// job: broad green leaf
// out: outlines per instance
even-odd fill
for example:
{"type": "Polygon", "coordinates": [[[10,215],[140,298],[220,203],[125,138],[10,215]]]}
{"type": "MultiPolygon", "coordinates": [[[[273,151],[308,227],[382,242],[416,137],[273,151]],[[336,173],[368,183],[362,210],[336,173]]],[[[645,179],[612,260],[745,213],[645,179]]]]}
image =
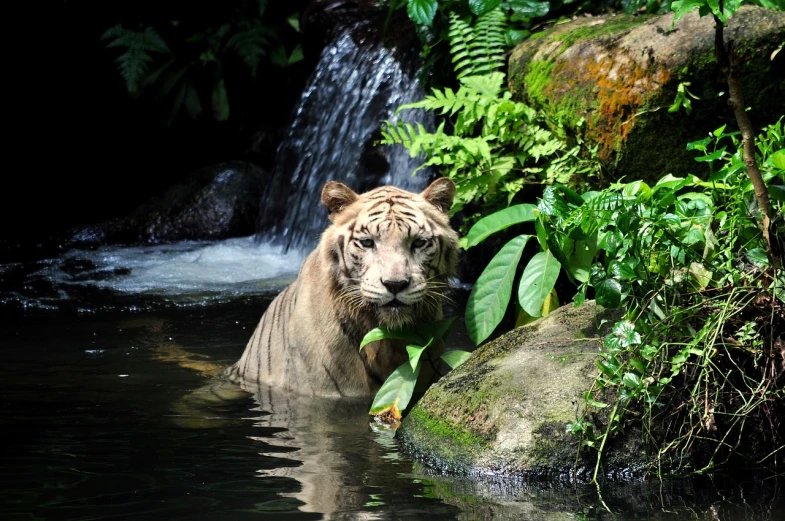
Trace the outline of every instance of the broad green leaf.
{"type": "Polygon", "coordinates": [[[520,281],[518,295],[520,305],[526,312],[533,316],[540,317],[546,299],[553,288],[562,266],[549,250],[537,254],[531,259],[525,268],[520,281]]]}
{"type": "Polygon", "coordinates": [[[692,262],[689,267],[688,273],[690,273],[692,285],[696,290],[702,291],[708,286],[712,279],[712,272],[706,268],[702,263],[692,262]]]}
{"type": "Polygon", "coordinates": [[[375,416],[386,415],[390,415],[396,420],[401,420],[401,411],[405,410],[412,396],[420,369],[419,364],[414,371],[408,361],[396,369],[388,378],[381,387],[377,393],[368,413],[375,416]]]}
{"type": "Polygon", "coordinates": [[[481,242],[491,235],[518,223],[530,221],[534,220],[533,210],[537,207],[532,204],[519,204],[504,209],[487,216],[479,220],[469,231],[467,235],[467,248],[473,247],[481,242]]]}
{"type": "Polygon", "coordinates": [[[410,19],[419,25],[431,26],[438,6],[438,0],[408,0],[407,11],[410,19]]]}
{"type": "Polygon", "coordinates": [[[413,371],[417,370],[419,363],[420,357],[422,353],[430,344],[432,339],[424,346],[416,345],[407,345],[406,349],[409,356],[409,362],[411,367],[413,371]]]}
{"type": "Polygon", "coordinates": [[[508,28],[505,33],[505,42],[508,47],[513,47],[522,41],[532,33],[527,30],[523,30],[512,28],[508,28]]]}
{"type": "Polygon", "coordinates": [[[596,303],[604,307],[611,308],[616,308],[620,305],[621,299],[621,286],[618,280],[611,278],[607,278],[595,286],[596,303]]]}
{"type": "Polygon", "coordinates": [[[202,111],[202,106],[199,97],[198,93],[193,85],[189,81],[188,83],[187,92],[184,100],[184,104],[187,111],[189,115],[192,119],[196,119],[202,111]]]}
{"type": "Polygon", "coordinates": [[[609,267],[609,273],[615,277],[621,280],[630,280],[636,278],[635,271],[627,264],[623,262],[616,261],[612,261],[609,267]]]}
{"type": "Polygon", "coordinates": [[[291,53],[288,59],[288,64],[291,65],[300,61],[304,60],[304,53],[301,44],[298,43],[294,48],[291,53]]]}
{"type": "Polygon", "coordinates": [[[443,360],[453,369],[464,363],[464,362],[470,358],[472,352],[461,350],[453,349],[455,350],[449,350],[444,352],[440,357],[443,360]]]}
{"type": "Polygon", "coordinates": [[[558,298],[558,295],[555,289],[552,289],[549,293],[543,305],[541,315],[544,317],[559,307],[560,305],[558,298]]]}
{"type": "Polygon", "coordinates": [[[695,150],[705,151],[707,145],[711,142],[711,138],[708,137],[701,140],[690,142],[686,144],[686,150],[690,151],[695,150]]]}
{"type": "Polygon", "coordinates": [[[481,16],[497,7],[501,4],[501,0],[469,0],[469,6],[471,11],[477,16],[481,16]]]}
{"type": "Polygon", "coordinates": [[[647,0],[622,0],[622,4],[624,12],[628,14],[635,14],[641,7],[646,6],[647,0]]]}
{"type": "Polygon", "coordinates": [[[627,387],[634,389],[640,386],[641,380],[639,376],[633,373],[628,372],[623,375],[622,379],[622,383],[627,387]]]}
{"type": "Polygon", "coordinates": [[[726,147],[722,147],[722,148],[714,152],[714,153],[699,157],[695,157],[694,160],[698,162],[708,162],[716,160],[722,158],[725,152],[726,147]]]}
{"type": "Polygon", "coordinates": [[[216,84],[212,94],[212,108],[214,117],[216,121],[226,121],[229,116],[229,104],[223,78],[220,78],[216,84]]]}
{"type": "Polygon", "coordinates": [[[651,188],[644,182],[639,180],[630,183],[625,186],[622,192],[626,197],[636,197],[641,200],[646,200],[650,199],[651,195],[651,188]]]}
{"type": "Polygon", "coordinates": [[[767,163],[776,168],[780,170],[785,170],[785,149],[782,149],[772,154],[767,160],[767,163]]]}
{"type": "Polygon", "coordinates": [[[763,249],[759,248],[755,248],[747,251],[746,254],[747,258],[755,264],[761,267],[769,266],[769,261],[768,257],[766,253],[763,249]]]}
{"type": "Polygon", "coordinates": [[[395,330],[382,327],[377,327],[368,332],[364,337],[361,342],[359,349],[361,351],[366,344],[385,339],[397,339],[416,344],[423,344],[426,340],[422,338],[418,335],[411,331],[395,330]]]}
{"type": "Polygon", "coordinates": [[[550,2],[546,1],[539,2],[534,0],[509,0],[507,3],[509,6],[517,16],[521,16],[529,18],[543,17],[550,11],[550,2]]]}
{"type": "Polygon", "coordinates": [[[560,184],[557,188],[567,202],[576,206],[582,206],[585,202],[583,198],[576,192],[568,187],[560,184]]]}
{"type": "Polygon", "coordinates": [[[615,380],[615,373],[616,373],[615,369],[610,366],[605,362],[598,360],[597,359],[596,364],[601,371],[603,373],[610,378],[615,380]]]}
{"type": "Polygon", "coordinates": [[[640,351],[641,355],[648,360],[652,360],[655,355],[659,352],[659,350],[653,346],[649,345],[645,345],[640,351]]]}
{"type": "Polygon", "coordinates": [[[641,335],[635,331],[635,325],[627,320],[616,323],[613,329],[613,334],[618,338],[620,346],[625,348],[631,345],[636,345],[641,343],[641,335]]]}
{"type": "Polygon", "coordinates": [[[589,279],[589,273],[594,257],[597,252],[596,243],[596,235],[588,240],[581,240],[575,241],[573,255],[570,257],[567,269],[571,271],[574,278],[581,282],[587,282],[589,279]]]}
{"type": "Polygon", "coordinates": [[[574,304],[574,307],[579,307],[585,302],[586,292],[588,285],[584,283],[580,285],[580,286],[578,291],[575,296],[573,300],[574,304]]]}
{"type": "Polygon", "coordinates": [[[676,0],[671,3],[671,8],[675,14],[673,20],[674,22],[677,21],[684,16],[684,15],[705,4],[707,0],[676,0]]]}
{"type": "Polygon", "coordinates": [[[477,345],[487,338],[501,321],[509,303],[514,279],[517,267],[524,248],[531,235],[520,235],[510,241],[495,255],[476,282],[468,298],[465,317],[467,330],[472,341],[477,345]]]}
{"type": "Polygon", "coordinates": [[[646,373],[646,368],[643,362],[640,360],[636,358],[631,358],[629,362],[633,367],[641,373],[644,374],[646,373]]]}
{"type": "Polygon", "coordinates": [[[548,242],[549,230],[546,226],[542,215],[539,215],[535,221],[535,229],[537,238],[541,248],[543,251],[547,251],[549,248],[548,242]]]}

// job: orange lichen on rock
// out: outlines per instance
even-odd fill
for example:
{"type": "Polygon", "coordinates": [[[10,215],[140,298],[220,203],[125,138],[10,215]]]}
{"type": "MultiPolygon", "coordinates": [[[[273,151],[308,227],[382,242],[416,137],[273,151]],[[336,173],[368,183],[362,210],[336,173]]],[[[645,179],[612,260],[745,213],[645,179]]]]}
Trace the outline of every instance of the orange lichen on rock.
{"type": "Polygon", "coordinates": [[[622,52],[614,54],[596,52],[572,57],[583,62],[579,64],[559,60],[552,70],[552,83],[545,87],[546,94],[557,104],[574,105],[564,98],[579,92],[591,93],[592,105],[585,105],[582,114],[586,121],[586,138],[601,144],[597,154],[601,160],[608,160],[618,151],[635,124],[636,116],[651,98],[656,98],[662,88],[670,78],[670,73],[664,68],[648,64],[644,66],[622,52]]]}

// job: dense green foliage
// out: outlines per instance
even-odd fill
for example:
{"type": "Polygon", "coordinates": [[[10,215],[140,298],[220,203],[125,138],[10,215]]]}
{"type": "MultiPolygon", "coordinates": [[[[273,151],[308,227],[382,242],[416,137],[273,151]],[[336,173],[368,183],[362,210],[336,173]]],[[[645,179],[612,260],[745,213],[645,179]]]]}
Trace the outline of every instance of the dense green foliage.
{"type": "Polygon", "coordinates": [[[256,81],[262,64],[280,67],[287,67],[303,59],[302,48],[298,42],[288,51],[285,40],[292,40],[299,30],[298,13],[294,12],[284,20],[268,15],[269,0],[240,0],[234,8],[222,18],[199,22],[173,20],[165,24],[141,26],[137,28],[130,28],[120,24],[108,28],[102,36],[109,49],[119,49],[123,51],[116,59],[118,70],[125,81],[128,92],[134,99],[147,94],[165,104],[167,124],[171,122],[184,110],[191,119],[200,118],[206,106],[215,121],[226,121],[230,115],[230,87],[227,87],[227,77],[235,73],[246,81],[256,81]]]}
{"type": "Polygon", "coordinates": [[[473,27],[453,15],[450,30],[452,37],[450,51],[460,86],[457,91],[447,87],[443,89],[436,88],[424,100],[399,107],[397,111],[419,108],[436,113],[444,119],[434,132],[429,132],[421,125],[387,121],[383,125],[381,143],[390,145],[401,144],[408,149],[412,157],[422,155],[425,160],[421,167],[436,166],[455,181],[457,190],[452,213],[464,212],[463,232],[482,216],[509,206],[526,185],[557,182],[566,183],[575,178],[586,178],[596,175],[599,168],[592,152],[577,139],[570,140],[560,125],[550,121],[526,104],[514,100],[504,82],[505,74],[497,69],[502,67],[495,57],[501,50],[500,30],[496,29],[501,11],[497,8],[478,17],[473,27]],[[464,211],[464,207],[470,203],[479,208],[472,215],[464,211]]]}
{"type": "MultiPolygon", "coordinates": [[[[705,471],[721,463],[732,454],[756,457],[763,466],[773,459],[742,447],[745,432],[753,431],[783,448],[780,426],[785,390],[781,384],[785,322],[785,275],[771,264],[762,233],[756,197],[745,166],[739,132],[726,132],[725,126],[686,146],[697,153],[695,160],[712,166],[710,178],[664,176],[652,187],[638,180],[576,192],[596,178],[597,168],[585,143],[572,141],[553,123],[526,105],[513,100],[503,85],[503,71],[486,72],[487,54],[477,52],[477,69],[466,70],[472,59],[455,35],[482,38],[482,31],[469,32],[492,13],[506,15],[506,33],[513,25],[510,2],[470,2],[468,16],[461,2],[434,2],[433,9],[415,13],[414,22],[436,28],[441,13],[448,18],[452,63],[461,88],[434,89],[432,95],[398,110],[421,107],[445,118],[435,132],[427,132],[422,126],[384,122],[384,143],[402,145],[455,180],[458,187],[453,213],[479,210],[466,218],[460,244],[467,250],[503,233],[510,240],[504,241],[474,285],[466,308],[466,325],[473,342],[480,344],[493,334],[509,310],[516,287],[518,324],[548,313],[560,300],[578,306],[591,296],[602,306],[624,309],[624,317],[600,346],[595,384],[585,392],[585,408],[567,430],[598,452],[597,471],[607,439],[632,424],[641,428],[651,463],[675,468],[688,463],[697,444],[713,447],[702,457],[705,471]],[[545,185],[539,198],[521,190],[532,183],[545,185]],[[539,249],[530,259],[523,256],[530,244],[539,249]],[[557,281],[565,288],[556,293],[557,281]]],[[[785,148],[782,119],[758,135],[756,156],[777,214],[785,200],[785,148]]],[[[725,23],[743,1],[681,0],[665,4],[633,0],[622,2],[624,11],[676,12],[676,20],[695,8],[725,23]]],[[[671,110],[691,109],[687,82],[681,83],[671,110]]],[[[527,20],[548,15],[551,2],[528,2],[542,7],[527,20]]],[[[781,10],[779,0],[748,2],[781,10]]],[[[783,236],[781,219],[772,234],[783,236]]],[[[498,45],[501,28],[495,30],[493,42],[498,45]]]]}
{"type": "MultiPolygon", "coordinates": [[[[626,317],[603,342],[595,386],[586,393],[587,413],[570,426],[570,431],[583,435],[586,445],[600,449],[609,433],[623,428],[629,416],[643,422],[645,440],[656,464],[667,459],[668,466],[679,465],[697,439],[715,442],[715,454],[708,456],[706,469],[721,463],[715,456],[746,452],[739,444],[746,429],[756,429],[777,440],[777,421],[785,391],[777,381],[782,357],[775,340],[785,334],[783,318],[776,313],[785,306],[785,276],[769,269],[760,228],[749,208],[754,208],[754,195],[742,161],[736,133],[725,134],[721,127],[709,138],[687,145],[702,154],[695,159],[720,166],[709,179],[663,177],[653,188],[637,181],[583,194],[579,202],[553,187],[546,190],[538,205],[549,238],[548,247],[568,271],[586,270],[586,264],[574,265],[570,253],[581,243],[592,263],[574,300],[577,306],[591,287],[599,305],[624,308],[626,317]],[[589,418],[592,411],[611,405],[612,409],[606,433],[596,433],[589,418]]],[[[780,208],[785,198],[785,146],[782,119],[759,136],[759,159],[780,208]]]]}
{"type": "Polygon", "coordinates": [[[591,175],[597,167],[593,161],[580,159],[580,145],[568,146],[566,140],[556,132],[549,130],[543,117],[527,105],[511,100],[511,94],[503,86],[504,75],[498,71],[486,75],[462,77],[459,91],[434,89],[433,94],[421,101],[402,106],[399,110],[421,108],[444,115],[455,116],[450,133],[446,131],[444,120],[432,134],[419,125],[386,122],[382,128],[383,144],[403,144],[413,157],[421,153],[426,160],[421,167],[437,166],[457,183],[457,189],[453,212],[461,211],[468,202],[482,202],[484,212],[506,207],[526,184],[552,181],[567,182],[576,174],[591,175]]]}
{"type": "MultiPolygon", "coordinates": [[[[480,220],[469,232],[469,247],[480,243],[492,234],[526,221],[535,221],[540,252],[527,262],[519,281],[518,300],[523,311],[538,317],[561,272],[579,285],[572,302],[578,307],[591,290],[600,306],[625,309],[625,317],[602,343],[595,386],[586,392],[586,410],[568,429],[583,437],[584,445],[601,450],[609,434],[623,429],[629,415],[643,422],[649,452],[657,463],[664,459],[677,466],[696,439],[711,440],[713,431],[722,432],[723,439],[716,439],[716,452],[707,459],[707,468],[721,463],[714,456],[743,450],[739,445],[744,429],[773,430],[763,435],[775,438],[785,391],[779,382],[783,360],[781,338],[785,333],[785,273],[770,270],[760,227],[752,211],[756,203],[739,147],[738,132],[726,134],[724,126],[686,147],[701,154],[694,159],[717,166],[709,179],[664,177],[652,188],[640,181],[616,184],[604,190],[577,194],[561,184],[547,187],[537,205],[517,205],[480,220]],[[591,419],[594,411],[613,405],[606,432],[597,432],[591,419]]],[[[523,248],[531,236],[523,234],[509,241],[490,262],[473,289],[466,311],[466,323],[473,341],[480,343],[492,333],[506,311],[523,248]]],[[[757,140],[759,161],[777,207],[785,203],[785,131],[782,120],[766,128],[757,140]]]]}

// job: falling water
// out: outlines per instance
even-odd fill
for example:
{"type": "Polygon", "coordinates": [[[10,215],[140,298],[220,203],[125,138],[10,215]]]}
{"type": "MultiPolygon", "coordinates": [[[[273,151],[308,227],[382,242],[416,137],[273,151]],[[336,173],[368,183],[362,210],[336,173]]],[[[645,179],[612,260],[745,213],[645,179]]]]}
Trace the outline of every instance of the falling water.
{"type": "Polygon", "coordinates": [[[421,110],[406,110],[395,116],[395,111],[400,105],[422,99],[424,94],[414,71],[410,71],[396,59],[394,50],[380,43],[373,26],[366,21],[343,28],[324,49],[297,107],[287,136],[279,148],[273,178],[263,199],[257,230],[258,241],[282,246],[284,253],[291,248],[302,251],[312,248],[327,224],[326,213],[320,202],[321,189],[327,181],[335,180],[343,182],[359,193],[383,184],[392,184],[407,190],[422,190],[429,172],[425,170],[411,176],[421,160],[411,158],[404,146],[387,146],[374,144],[380,137],[381,121],[388,120],[419,121],[428,129],[433,129],[432,116],[421,110]]]}

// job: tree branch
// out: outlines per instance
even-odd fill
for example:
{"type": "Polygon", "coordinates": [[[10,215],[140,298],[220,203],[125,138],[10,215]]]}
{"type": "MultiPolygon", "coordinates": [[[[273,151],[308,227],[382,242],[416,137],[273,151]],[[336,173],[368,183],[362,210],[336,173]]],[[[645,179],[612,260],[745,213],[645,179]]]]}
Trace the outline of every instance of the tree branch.
{"type": "MultiPolygon", "coordinates": [[[[729,98],[728,103],[733,111],[736,121],[742,136],[743,158],[748,174],[753,186],[755,195],[762,218],[762,232],[770,262],[777,268],[781,268],[777,246],[773,248],[771,234],[773,230],[771,214],[772,210],[766,185],[759,170],[755,157],[755,138],[752,124],[746,111],[736,58],[733,53],[733,43],[729,42],[727,50],[724,43],[724,25],[717,16],[713,14],[715,22],[715,53],[721,74],[726,77],[729,88],[729,98]]],[[[720,9],[722,9],[722,0],[720,0],[720,9]]]]}

